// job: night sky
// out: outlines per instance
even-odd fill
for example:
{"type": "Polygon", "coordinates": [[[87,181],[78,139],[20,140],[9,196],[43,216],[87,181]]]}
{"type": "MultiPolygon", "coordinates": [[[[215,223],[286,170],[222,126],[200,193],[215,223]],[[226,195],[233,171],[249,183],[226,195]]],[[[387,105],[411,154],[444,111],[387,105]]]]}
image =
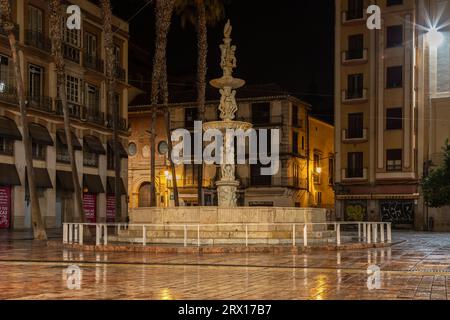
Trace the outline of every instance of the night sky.
{"type": "MultiPolygon", "coordinates": [[[[226,18],[218,25],[209,29],[208,79],[221,75],[219,64],[220,52],[218,45],[222,42],[223,26],[227,19],[231,20],[233,27],[233,43],[237,45],[238,68],[235,75],[244,79],[250,84],[278,84],[287,92],[313,104],[313,113],[332,122],[333,106],[334,39],[334,0],[226,0],[226,18]]],[[[168,71],[172,78],[195,79],[197,54],[195,29],[190,26],[182,28],[178,17],[175,15],[169,37],[168,56],[168,71]]],[[[154,5],[150,4],[130,21],[130,36],[132,41],[153,53],[154,41],[154,5]]],[[[115,14],[128,21],[148,0],[112,0],[115,14]]]]}

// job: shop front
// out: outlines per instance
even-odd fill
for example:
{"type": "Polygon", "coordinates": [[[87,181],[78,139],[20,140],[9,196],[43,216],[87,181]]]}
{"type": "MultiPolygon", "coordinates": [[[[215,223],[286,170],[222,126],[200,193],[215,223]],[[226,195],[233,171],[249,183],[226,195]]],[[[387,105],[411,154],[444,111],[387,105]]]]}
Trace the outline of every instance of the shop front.
{"type": "Polygon", "coordinates": [[[86,222],[91,223],[96,223],[98,220],[98,194],[106,193],[100,177],[99,175],[83,174],[83,209],[85,213],[86,218],[86,222]]]}
{"type": "MultiPolygon", "coordinates": [[[[107,188],[106,209],[106,222],[109,223],[113,223],[116,221],[115,198],[115,178],[113,177],[107,177],[107,188]]],[[[120,180],[120,188],[121,196],[126,195],[126,191],[124,183],[122,177],[120,180]]],[[[122,204],[123,206],[123,201],[122,204]]]]}

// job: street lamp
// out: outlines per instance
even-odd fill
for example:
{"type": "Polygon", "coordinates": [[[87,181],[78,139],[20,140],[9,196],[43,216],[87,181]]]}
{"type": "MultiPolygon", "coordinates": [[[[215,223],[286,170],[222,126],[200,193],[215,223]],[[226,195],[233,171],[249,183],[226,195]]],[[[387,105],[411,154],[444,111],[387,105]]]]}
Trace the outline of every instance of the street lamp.
{"type": "Polygon", "coordinates": [[[429,43],[432,48],[437,48],[441,45],[444,40],[444,38],[441,32],[440,32],[434,27],[428,31],[428,35],[427,33],[429,43]]]}
{"type": "Polygon", "coordinates": [[[322,172],[322,168],[321,167],[317,167],[316,169],[316,173],[319,174],[323,173],[322,172]]]}

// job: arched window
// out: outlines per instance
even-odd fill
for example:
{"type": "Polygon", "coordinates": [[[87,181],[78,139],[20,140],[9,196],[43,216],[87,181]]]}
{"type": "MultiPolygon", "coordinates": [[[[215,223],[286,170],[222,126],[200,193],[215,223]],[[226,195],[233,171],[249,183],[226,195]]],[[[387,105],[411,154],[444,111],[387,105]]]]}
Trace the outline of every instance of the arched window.
{"type": "Polygon", "coordinates": [[[150,183],[146,182],[140,186],[139,193],[139,207],[149,207],[151,206],[150,195],[150,183]]]}

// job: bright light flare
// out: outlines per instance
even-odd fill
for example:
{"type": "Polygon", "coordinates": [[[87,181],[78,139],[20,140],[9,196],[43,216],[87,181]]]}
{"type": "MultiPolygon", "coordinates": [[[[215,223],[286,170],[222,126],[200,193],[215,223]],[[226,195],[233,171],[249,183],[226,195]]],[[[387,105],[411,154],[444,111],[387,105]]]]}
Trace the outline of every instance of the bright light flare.
{"type": "Polygon", "coordinates": [[[437,48],[443,43],[444,39],[444,38],[441,32],[439,32],[436,28],[432,28],[427,34],[429,43],[432,48],[437,48]]]}

